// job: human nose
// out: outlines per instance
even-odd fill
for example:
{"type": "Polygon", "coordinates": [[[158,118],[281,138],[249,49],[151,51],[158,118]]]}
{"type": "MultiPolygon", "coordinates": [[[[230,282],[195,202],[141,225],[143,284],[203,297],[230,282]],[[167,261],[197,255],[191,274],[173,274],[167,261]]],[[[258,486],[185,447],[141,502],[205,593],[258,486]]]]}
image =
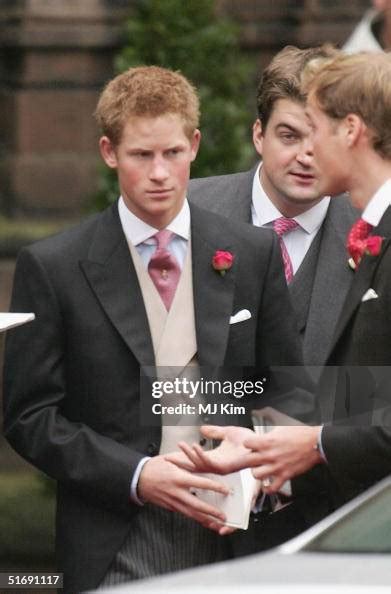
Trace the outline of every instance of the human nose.
{"type": "Polygon", "coordinates": [[[169,174],[168,170],[167,165],[164,161],[164,159],[160,157],[156,157],[152,163],[150,174],[150,178],[155,181],[163,181],[168,178],[169,174]]]}
{"type": "Polygon", "coordinates": [[[309,137],[302,141],[300,148],[300,150],[297,155],[297,161],[304,165],[308,166],[311,165],[313,158],[313,146],[312,139],[309,137]]]}

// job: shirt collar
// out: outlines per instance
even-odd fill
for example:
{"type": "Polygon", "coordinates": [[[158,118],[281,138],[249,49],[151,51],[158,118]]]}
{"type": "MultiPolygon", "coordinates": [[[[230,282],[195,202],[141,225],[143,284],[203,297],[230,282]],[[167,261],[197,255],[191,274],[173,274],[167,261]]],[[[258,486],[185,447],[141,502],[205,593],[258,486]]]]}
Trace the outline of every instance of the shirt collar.
{"type": "MultiPolygon", "coordinates": [[[[126,238],[135,246],[146,241],[158,232],[158,229],[151,226],[138,217],[131,211],[127,207],[122,196],[118,200],[118,209],[121,222],[126,238]]],[[[190,207],[186,198],[181,209],[181,210],[166,228],[187,241],[190,236],[190,207]]]]}
{"type": "Polygon", "coordinates": [[[378,225],[385,212],[391,203],[391,179],[388,179],[377,191],[371,199],[363,211],[362,216],[363,219],[374,227],[378,225]]]}
{"type": "MultiPolygon", "coordinates": [[[[265,192],[260,181],[260,169],[263,163],[260,163],[255,173],[253,184],[252,199],[253,207],[256,213],[260,226],[266,225],[271,223],[276,219],[283,216],[270,199],[265,192]]],[[[322,224],[327,212],[330,201],[330,197],[326,197],[306,211],[297,216],[293,217],[304,231],[310,234],[316,231],[322,224]]]]}

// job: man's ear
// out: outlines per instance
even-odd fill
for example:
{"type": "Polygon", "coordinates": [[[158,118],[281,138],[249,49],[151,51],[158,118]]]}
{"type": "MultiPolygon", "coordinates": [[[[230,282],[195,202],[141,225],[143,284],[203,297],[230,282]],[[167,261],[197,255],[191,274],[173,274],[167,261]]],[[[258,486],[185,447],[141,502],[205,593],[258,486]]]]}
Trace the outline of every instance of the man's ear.
{"type": "Polygon", "coordinates": [[[194,161],[197,155],[199,149],[201,138],[201,133],[199,129],[196,129],[193,134],[193,136],[191,140],[191,161],[194,161]]]}
{"type": "Polygon", "coordinates": [[[99,141],[99,146],[101,155],[106,164],[111,168],[116,168],[118,164],[115,149],[111,140],[106,136],[102,136],[99,141]]]}
{"type": "Polygon", "coordinates": [[[344,128],[344,133],[346,138],[347,146],[350,148],[354,147],[357,143],[363,136],[368,130],[367,126],[360,117],[356,114],[350,113],[345,117],[343,122],[344,128]]]}
{"type": "Polygon", "coordinates": [[[257,152],[261,157],[262,155],[263,141],[263,133],[261,121],[258,119],[254,122],[253,129],[253,143],[257,152]]]}

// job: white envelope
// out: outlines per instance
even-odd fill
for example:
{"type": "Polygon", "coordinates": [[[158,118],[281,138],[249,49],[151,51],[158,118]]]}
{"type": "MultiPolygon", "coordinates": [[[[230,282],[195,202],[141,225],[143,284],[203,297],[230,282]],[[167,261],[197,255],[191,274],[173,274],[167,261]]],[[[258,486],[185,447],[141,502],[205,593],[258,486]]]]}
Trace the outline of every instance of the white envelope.
{"type": "Polygon", "coordinates": [[[239,311],[234,315],[230,317],[229,325],[230,324],[235,324],[246,320],[251,318],[252,317],[250,311],[246,309],[244,309],[239,311]]]}

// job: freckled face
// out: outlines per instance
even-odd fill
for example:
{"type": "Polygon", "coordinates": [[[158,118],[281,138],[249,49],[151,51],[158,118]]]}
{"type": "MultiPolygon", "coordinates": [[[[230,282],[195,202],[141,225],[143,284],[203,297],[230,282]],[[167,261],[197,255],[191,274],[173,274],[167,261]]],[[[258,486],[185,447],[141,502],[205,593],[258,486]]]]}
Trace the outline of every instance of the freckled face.
{"type": "Polygon", "coordinates": [[[166,227],[175,217],[183,206],[190,173],[190,165],[197,155],[200,139],[200,132],[196,129],[190,139],[185,135],[183,122],[178,114],[167,114],[155,118],[147,117],[131,117],[124,127],[121,140],[115,147],[107,137],[101,137],[100,146],[102,156],[108,166],[117,169],[120,190],[126,205],[134,214],[152,226],[159,229],[166,227]]]}

